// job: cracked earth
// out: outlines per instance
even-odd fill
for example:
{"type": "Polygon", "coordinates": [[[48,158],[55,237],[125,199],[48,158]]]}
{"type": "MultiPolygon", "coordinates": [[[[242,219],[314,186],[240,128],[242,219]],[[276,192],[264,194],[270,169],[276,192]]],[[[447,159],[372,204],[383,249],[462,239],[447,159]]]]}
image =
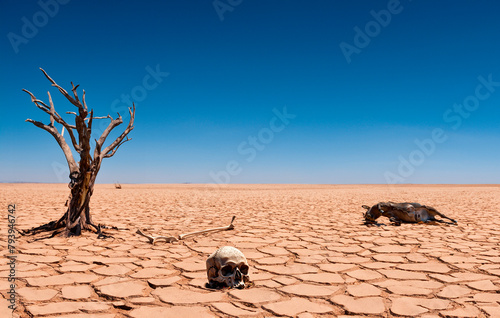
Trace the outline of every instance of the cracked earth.
{"type": "Polygon", "coordinates": [[[115,238],[100,240],[90,233],[68,239],[59,237],[32,242],[30,237],[17,237],[15,245],[17,249],[16,276],[17,310],[13,313],[8,309],[9,269],[7,262],[7,205],[16,203],[16,228],[25,229],[60,218],[69,190],[65,184],[0,184],[0,205],[4,211],[0,223],[0,240],[3,244],[0,283],[0,317],[92,317],[101,318],[124,317],[319,317],[345,316],[396,317],[500,317],[500,190],[500,186],[346,185],[342,186],[286,185],[228,185],[220,188],[208,185],[125,185],[119,190],[110,185],[96,185],[91,205],[94,222],[127,229],[106,231],[115,238]],[[411,201],[433,206],[446,215],[458,221],[458,226],[411,224],[391,226],[386,218],[379,219],[388,226],[368,227],[363,225],[361,206],[389,200],[398,202],[411,201]],[[225,245],[235,246],[244,253],[250,265],[250,278],[255,286],[241,290],[210,290],[206,288],[205,260],[214,250],[225,245]],[[172,243],[158,242],[153,246],[143,237],[135,233],[138,228],[154,235],[168,236],[227,225],[234,214],[235,230],[203,234],[172,243]]]}

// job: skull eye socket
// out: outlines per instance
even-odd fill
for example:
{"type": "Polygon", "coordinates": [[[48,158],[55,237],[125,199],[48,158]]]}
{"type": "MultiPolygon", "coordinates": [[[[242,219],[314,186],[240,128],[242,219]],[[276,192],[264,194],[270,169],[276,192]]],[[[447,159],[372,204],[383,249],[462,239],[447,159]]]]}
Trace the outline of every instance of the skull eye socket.
{"type": "Polygon", "coordinates": [[[232,275],[234,271],[233,270],[233,266],[231,265],[225,265],[225,266],[221,268],[221,274],[224,276],[230,276],[232,275]]]}
{"type": "Polygon", "coordinates": [[[242,264],[240,268],[239,268],[241,273],[244,275],[248,275],[249,267],[247,265],[243,264],[243,266],[242,264]]]}

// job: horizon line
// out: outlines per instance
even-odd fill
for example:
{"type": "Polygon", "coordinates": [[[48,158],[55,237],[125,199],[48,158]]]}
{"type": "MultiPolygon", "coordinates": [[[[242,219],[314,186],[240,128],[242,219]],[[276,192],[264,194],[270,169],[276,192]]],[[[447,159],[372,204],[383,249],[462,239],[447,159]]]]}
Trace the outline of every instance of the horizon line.
{"type": "MultiPolygon", "coordinates": [[[[454,185],[458,186],[463,185],[472,185],[481,186],[485,185],[492,186],[500,186],[500,183],[400,183],[396,184],[378,183],[222,183],[224,184],[212,183],[180,182],[172,182],[160,183],[156,182],[127,183],[116,182],[114,183],[94,183],[101,185],[113,185],[117,184],[126,185],[206,185],[217,186],[246,185],[376,185],[397,186],[420,185],[454,185]]],[[[46,182],[24,181],[0,181],[0,184],[68,184],[65,182],[46,182]]]]}

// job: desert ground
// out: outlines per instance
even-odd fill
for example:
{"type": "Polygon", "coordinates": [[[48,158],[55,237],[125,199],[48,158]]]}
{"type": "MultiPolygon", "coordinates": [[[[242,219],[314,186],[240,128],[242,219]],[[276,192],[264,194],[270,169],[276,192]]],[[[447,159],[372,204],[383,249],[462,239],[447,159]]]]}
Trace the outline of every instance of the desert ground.
{"type": "MultiPolygon", "coordinates": [[[[500,186],[490,185],[230,185],[221,187],[210,185],[122,185],[122,189],[115,189],[113,185],[98,184],[95,189],[91,204],[94,222],[127,229],[106,231],[115,238],[97,239],[96,234],[85,232],[83,236],[32,241],[33,237],[16,237],[17,257],[15,267],[17,308],[13,317],[110,317],[302,317],[401,317],[500,317],[500,186]],[[407,224],[392,226],[386,218],[379,219],[387,226],[366,227],[363,222],[361,206],[389,200],[399,202],[410,201],[430,205],[458,222],[458,226],[444,225],[407,224]],[[250,265],[250,279],[253,283],[250,288],[213,290],[205,288],[206,276],[205,261],[212,252],[224,245],[234,246],[244,253],[250,265]],[[236,214],[233,230],[195,236],[173,243],[157,242],[154,246],[136,232],[137,228],[154,235],[173,235],[227,225],[236,214]]],[[[7,217],[9,204],[16,204],[16,227],[24,230],[62,217],[69,190],[66,184],[0,184],[2,261],[0,265],[0,317],[10,317],[8,276],[7,217]]]]}

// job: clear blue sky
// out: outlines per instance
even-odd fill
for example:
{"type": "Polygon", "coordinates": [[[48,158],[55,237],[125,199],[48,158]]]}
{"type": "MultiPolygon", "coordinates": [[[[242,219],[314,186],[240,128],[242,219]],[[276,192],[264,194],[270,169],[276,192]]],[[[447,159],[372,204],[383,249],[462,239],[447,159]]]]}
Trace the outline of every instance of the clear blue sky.
{"type": "Polygon", "coordinates": [[[30,1],[3,0],[0,5],[0,52],[1,66],[0,181],[68,182],[64,156],[54,139],[46,132],[24,121],[28,118],[49,123],[47,115],[35,107],[22,89],[26,88],[45,102],[50,89],[59,113],[76,110],[48,82],[38,68],[43,67],[62,87],[69,88],[71,80],[86,90],[88,103],[97,115],[126,113],[126,94],[137,104],[135,127],[130,136],[133,140],[121,147],[113,158],[104,160],[97,182],[102,183],[216,183],[500,183],[500,3],[496,1],[268,1],[232,0],[208,1],[101,1],[54,0],[30,1]]]}

